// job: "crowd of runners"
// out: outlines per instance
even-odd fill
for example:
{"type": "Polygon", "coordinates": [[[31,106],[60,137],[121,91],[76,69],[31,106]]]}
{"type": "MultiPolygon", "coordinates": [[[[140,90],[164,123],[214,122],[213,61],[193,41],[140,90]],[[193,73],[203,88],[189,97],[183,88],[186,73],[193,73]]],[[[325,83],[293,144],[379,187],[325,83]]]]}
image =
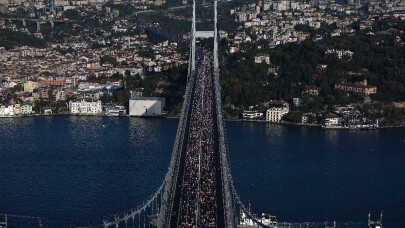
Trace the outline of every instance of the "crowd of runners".
{"type": "Polygon", "coordinates": [[[197,53],[198,61],[195,78],[189,129],[188,139],[186,143],[186,153],[183,180],[181,188],[181,199],[178,217],[178,226],[183,227],[216,227],[216,193],[215,166],[214,161],[215,155],[214,132],[214,121],[213,117],[214,107],[212,55],[207,54],[197,53]]]}

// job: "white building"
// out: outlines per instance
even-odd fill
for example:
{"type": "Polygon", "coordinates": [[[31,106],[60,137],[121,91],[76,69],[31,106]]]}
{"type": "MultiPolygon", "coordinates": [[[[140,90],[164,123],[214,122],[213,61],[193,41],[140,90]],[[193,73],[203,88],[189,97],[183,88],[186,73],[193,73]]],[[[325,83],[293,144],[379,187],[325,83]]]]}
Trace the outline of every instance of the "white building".
{"type": "Polygon", "coordinates": [[[339,126],[341,124],[342,120],[340,117],[334,114],[329,114],[324,116],[324,125],[327,126],[339,126]]]}
{"type": "Polygon", "coordinates": [[[33,108],[30,102],[24,102],[21,106],[21,114],[24,115],[29,115],[34,113],[32,109],[33,108]]]}
{"type": "Polygon", "coordinates": [[[245,119],[254,119],[263,117],[263,113],[254,111],[245,111],[242,113],[242,117],[245,119]]]}
{"type": "Polygon", "coordinates": [[[125,106],[115,105],[104,105],[104,107],[103,107],[107,116],[124,116],[126,115],[126,111],[125,106]]]}
{"type": "Polygon", "coordinates": [[[58,101],[59,100],[65,100],[66,99],[66,95],[65,91],[61,91],[63,90],[59,91],[56,93],[56,98],[54,98],[58,101]]]}
{"type": "Polygon", "coordinates": [[[101,101],[92,101],[90,102],[83,100],[79,101],[75,101],[77,102],[70,101],[69,103],[69,107],[71,114],[77,114],[94,115],[101,114],[102,112],[102,108],[101,101]]]}
{"type": "Polygon", "coordinates": [[[67,78],[66,79],[66,86],[69,87],[73,88],[77,86],[78,84],[78,78],[76,77],[69,77],[67,78]]]}
{"type": "Polygon", "coordinates": [[[265,62],[266,64],[270,64],[270,59],[269,55],[258,55],[256,56],[255,57],[255,63],[260,63],[265,62]]]}
{"type": "Polygon", "coordinates": [[[354,54],[355,53],[349,50],[332,49],[327,49],[325,52],[325,54],[337,54],[338,58],[341,59],[344,57],[346,57],[350,60],[354,54]]]}
{"type": "Polygon", "coordinates": [[[302,103],[302,100],[299,98],[293,98],[293,103],[295,107],[300,107],[302,103]]]}
{"type": "Polygon", "coordinates": [[[162,115],[163,110],[165,106],[165,98],[161,97],[138,97],[136,98],[132,98],[129,102],[129,115],[132,116],[158,116],[162,115]]]}
{"type": "Polygon", "coordinates": [[[13,105],[9,105],[7,106],[0,106],[0,117],[9,117],[14,116],[15,112],[14,114],[14,107],[13,105]]]}
{"type": "Polygon", "coordinates": [[[288,106],[286,107],[274,107],[267,110],[266,115],[266,121],[271,122],[280,122],[281,118],[285,115],[289,113],[289,108],[288,106]]]}

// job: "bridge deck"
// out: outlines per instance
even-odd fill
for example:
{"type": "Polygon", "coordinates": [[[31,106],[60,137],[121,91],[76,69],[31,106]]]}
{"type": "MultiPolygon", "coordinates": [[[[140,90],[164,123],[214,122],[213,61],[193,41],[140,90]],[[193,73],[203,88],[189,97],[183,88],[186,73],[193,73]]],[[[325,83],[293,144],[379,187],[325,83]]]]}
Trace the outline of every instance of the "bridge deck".
{"type": "Polygon", "coordinates": [[[219,151],[218,132],[216,109],[216,95],[214,90],[213,69],[212,53],[199,51],[197,53],[198,58],[196,71],[192,76],[194,80],[191,96],[192,103],[186,114],[187,118],[185,134],[182,144],[177,180],[174,196],[173,205],[171,212],[170,227],[225,227],[225,221],[223,206],[223,194],[222,189],[221,166],[219,151]]]}

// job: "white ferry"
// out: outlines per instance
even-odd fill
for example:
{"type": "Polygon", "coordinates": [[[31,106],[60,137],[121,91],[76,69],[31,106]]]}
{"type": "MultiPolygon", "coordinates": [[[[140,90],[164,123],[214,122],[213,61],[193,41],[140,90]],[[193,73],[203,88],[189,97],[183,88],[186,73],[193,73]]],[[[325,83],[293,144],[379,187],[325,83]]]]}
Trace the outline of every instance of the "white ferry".
{"type": "Polygon", "coordinates": [[[242,228],[247,227],[245,228],[261,227],[253,220],[255,220],[264,225],[271,228],[277,228],[278,226],[277,220],[276,216],[271,215],[263,213],[259,215],[255,214],[253,214],[251,215],[255,218],[253,219],[248,217],[248,216],[245,212],[241,211],[239,221],[239,223],[237,227],[242,228]]]}

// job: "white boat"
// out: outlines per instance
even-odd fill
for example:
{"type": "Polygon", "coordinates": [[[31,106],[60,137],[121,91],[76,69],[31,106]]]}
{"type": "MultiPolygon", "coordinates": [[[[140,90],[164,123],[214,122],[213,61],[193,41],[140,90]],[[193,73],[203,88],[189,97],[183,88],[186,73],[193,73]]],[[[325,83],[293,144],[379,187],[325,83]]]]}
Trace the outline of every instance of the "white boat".
{"type": "Polygon", "coordinates": [[[271,215],[263,213],[259,215],[255,214],[252,214],[253,219],[246,213],[242,211],[241,210],[239,221],[239,223],[237,227],[243,228],[244,227],[262,227],[258,225],[260,224],[273,228],[277,228],[278,226],[277,220],[276,216],[271,215]]]}

